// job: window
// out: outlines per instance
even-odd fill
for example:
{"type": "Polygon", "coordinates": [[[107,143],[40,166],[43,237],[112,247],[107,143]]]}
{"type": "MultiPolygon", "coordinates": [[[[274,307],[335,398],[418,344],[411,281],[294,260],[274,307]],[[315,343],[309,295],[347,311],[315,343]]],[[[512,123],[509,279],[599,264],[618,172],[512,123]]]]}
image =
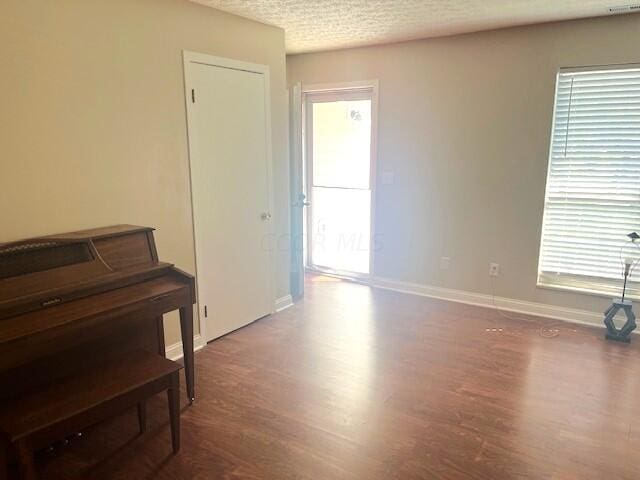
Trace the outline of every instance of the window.
{"type": "MultiPolygon", "coordinates": [[[[634,245],[625,236],[632,231],[640,231],[640,65],[606,68],[561,70],[557,77],[555,102],[539,263],[538,285],[605,294],[619,294],[622,276],[622,262],[624,258],[640,259],[640,243],[634,245]]],[[[632,273],[630,295],[640,297],[640,275],[632,273]]]]}

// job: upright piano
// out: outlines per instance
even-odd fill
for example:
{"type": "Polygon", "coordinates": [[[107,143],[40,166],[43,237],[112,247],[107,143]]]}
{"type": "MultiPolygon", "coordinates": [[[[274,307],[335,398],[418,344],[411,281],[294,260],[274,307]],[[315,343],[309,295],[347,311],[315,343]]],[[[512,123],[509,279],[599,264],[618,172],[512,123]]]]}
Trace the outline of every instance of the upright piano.
{"type": "Polygon", "coordinates": [[[81,369],[90,369],[93,361],[120,355],[141,348],[165,355],[163,314],[179,309],[188,401],[194,400],[193,307],[195,300],[194,277],[167,263],[159,261],[152,228],[126,225],[108,227],[0,244],[0,400],[17,396],[81,369]]]}

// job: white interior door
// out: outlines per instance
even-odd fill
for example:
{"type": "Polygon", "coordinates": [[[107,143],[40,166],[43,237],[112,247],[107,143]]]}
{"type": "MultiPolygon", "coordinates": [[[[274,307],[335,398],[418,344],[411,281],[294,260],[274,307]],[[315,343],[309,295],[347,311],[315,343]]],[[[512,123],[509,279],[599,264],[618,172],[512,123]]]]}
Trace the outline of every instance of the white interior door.
{"type": "Polygon", "coordinates": [[[196,54],[185,54],[185,68],[192,189],[197,266],[198,298],[201,315],[205,316],[205,337],[209,341],[271,313],[273,308],[271,247],[270,140],[268,67],[248,64],[196,54]]]}

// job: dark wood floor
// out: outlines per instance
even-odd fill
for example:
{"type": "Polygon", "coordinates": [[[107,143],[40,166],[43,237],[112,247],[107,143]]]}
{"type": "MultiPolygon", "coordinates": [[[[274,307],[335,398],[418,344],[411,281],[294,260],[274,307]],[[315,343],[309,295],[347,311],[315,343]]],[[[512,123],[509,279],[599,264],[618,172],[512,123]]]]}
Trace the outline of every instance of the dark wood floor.
{"type": "Polygon", "coordinates": [[[172,456],[164,396],[155,398],[149,409],[150,432],[139,438],[134,411],[89,430],[67,447],[38,456],[45,478],[190,479],[541,479],[640,479],[640,336],[629,346],[603,341],[602,331],[539,319],[513,320],[488,310],[317,278],[308,280],[306,301],[214,342],[196,356],[198,397],[194,405],[183,410],[183,447],[180,455],[172,456]]]}

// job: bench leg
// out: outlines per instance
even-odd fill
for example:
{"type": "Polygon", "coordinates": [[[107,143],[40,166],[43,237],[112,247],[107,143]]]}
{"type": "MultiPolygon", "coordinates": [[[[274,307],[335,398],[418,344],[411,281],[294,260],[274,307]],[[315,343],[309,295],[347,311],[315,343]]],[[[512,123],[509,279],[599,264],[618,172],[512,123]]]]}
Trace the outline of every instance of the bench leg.
{"type": "Polygon", "coordinates": [[[174,372],[171,376],[171,386],[167,391],[169,408],[169,412],[171,428],[171,432],[173,452],[176,453],[180,450],[180,401],[179,397],[180,393],[179,388],[179,379],[178,372],[174,372]]]}
{"type": "Polygon", "coordinates": [[[137,408],[138,418],[140,433],[142,434],[146,432],[147,428],[146,402],[143,400],[137,404],[137,408]]]}
{"type": "Polygon", "coordinates": [[[21,440],[16,443],[16,449],[21,477],[24,480],[36,480],[37,476],[34,461],[33,452],[25,440],[21,440]]]}

